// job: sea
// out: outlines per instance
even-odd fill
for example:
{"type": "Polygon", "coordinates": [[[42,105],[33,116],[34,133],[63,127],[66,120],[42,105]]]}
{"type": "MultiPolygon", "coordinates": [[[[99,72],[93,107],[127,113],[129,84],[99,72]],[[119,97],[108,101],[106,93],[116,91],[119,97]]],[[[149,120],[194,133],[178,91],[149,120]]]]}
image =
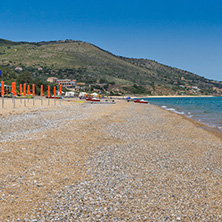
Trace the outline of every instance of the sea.
{"type": "Polygon", "coordinates": [[[185,116],[193,119],[206,125],[210,127],[215,128],[221,132],[222,132],[222,97],[168,97],[164,98],[163,97],[159,98],[144,98],[142,99],[147,100],[150,104],[156,105],[160,107],[185,116]]]}

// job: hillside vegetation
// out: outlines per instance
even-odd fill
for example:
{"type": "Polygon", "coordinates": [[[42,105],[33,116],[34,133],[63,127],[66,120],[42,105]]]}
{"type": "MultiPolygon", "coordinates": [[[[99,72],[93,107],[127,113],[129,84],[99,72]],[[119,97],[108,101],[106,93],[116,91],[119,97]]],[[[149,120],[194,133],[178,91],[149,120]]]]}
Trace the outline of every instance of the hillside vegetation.
{"type": "MultiPolygon", "coordinates": [[[[52,76],[60,78],[66,78],[73,79],[90,84],[107,83],[107,90],[118,91],[118,93],[140,93],[157,95],[181,93],[191,93],[190,87],[194,86],[198,88],[197,94],[220,94],[220,90],[222,86],[221,82],[217,82],[210,80],[204,78],[189,72],[163,65],[152,60],[128,58],[116,56],[94,45],[85,42],[69,40],[31,43],[25,42],[16,42],[0,39],[0,63],[1,69],[8,73],[8,77],[4,76],[8,82],[16,78],[25,81],[24,76],[29,76],[32,81],[38,80],[45,81],[47,77],[52,76]],[[14,71],[17,66],[22,67],[24,71],[18,72],[14,71]]],[[[193,95],[196,92],[192,91],[193,95]]]]}

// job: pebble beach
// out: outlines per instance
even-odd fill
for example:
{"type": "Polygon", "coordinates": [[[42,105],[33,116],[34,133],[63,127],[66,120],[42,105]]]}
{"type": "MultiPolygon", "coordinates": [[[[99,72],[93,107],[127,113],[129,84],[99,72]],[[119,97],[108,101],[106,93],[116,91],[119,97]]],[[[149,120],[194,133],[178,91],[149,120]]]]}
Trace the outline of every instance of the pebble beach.
{"type": "Polygon", "coordinates": [[[116,99],[116,104],[100,104],[65,102],[54,104],[52,100],[49,106],[46,100],[43,107],[38,100],[33,107],[31,101],[27,107],[20,106],[1,109],[0,114],[1,123],[0,128],[0,221],[29,221],[33,222],[44,221],[210,221],[222,221],[222,138],[221,133],[208,129],[204,125],[177,114],[149,104],[137,104],[116,99]]]}

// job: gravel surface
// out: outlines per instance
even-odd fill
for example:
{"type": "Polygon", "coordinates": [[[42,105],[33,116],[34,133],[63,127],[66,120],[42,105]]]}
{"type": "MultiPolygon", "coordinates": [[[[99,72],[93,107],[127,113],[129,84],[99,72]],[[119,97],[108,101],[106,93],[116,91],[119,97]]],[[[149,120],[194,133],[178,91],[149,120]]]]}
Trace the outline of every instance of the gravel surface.
{"type": "MultiPolygon", "coordinates": [[[[45,191],[45,202],[42,197],[36,204],[34,208],[27,211],[23,217],[7,219],[10,221],[123,221],[222,221],[222,163],[221,159],[222,147],[221,139],[203,129],[199,128],[191,122],[180,116],[150,105],[145,105],[119,102],[115,105],[90,105],[66,107],[66,118],[64,118],[64,110],[60,109],[52,115],[49,111],[40,113],[20,115],[12,120],[10,116],[3,120],[5,124],[11,120],[16,128],[25,120],[29,119],[31,126],[27,132],[31,135],[36,132],[58,127],[62,129],[70,129],[67,133],[67,138],[62,137],[54,138],[59,140],[51,148],[46,145],[50,151],[58,146],[62,147],[71,135],[72,130],[85,130],[73,141],[80,149],[86,148],[84,161],[80,165],[81,177],[73,179],[53,179],[62,181],[52,193],[49,185],[45,191]],[[71,124],[77,120],[80,121],[80,125],[71,124]],[[87,126],[83,121],[88,121],[87,126]]],[[[61,151],[55,150],[54,155],[58,158],[61,165],[68,164],[68,168],[61,168],[67,177],[76,172],[75,168],[79,163],[74,161],[77,155],[66,149],[61,159],[61,151]],[[65,160],[65,156],[70,159],[69,165],[65,160]]],[[[6,132],[7,136],[1,135],[0,139],[5,142],[20,139],[22,133],[15,130],[6,132]]],[[[69,142],[67,148],[71,149],[69,142]]],[[[22,139],[26,139],[25,135],[22,139]]]]}

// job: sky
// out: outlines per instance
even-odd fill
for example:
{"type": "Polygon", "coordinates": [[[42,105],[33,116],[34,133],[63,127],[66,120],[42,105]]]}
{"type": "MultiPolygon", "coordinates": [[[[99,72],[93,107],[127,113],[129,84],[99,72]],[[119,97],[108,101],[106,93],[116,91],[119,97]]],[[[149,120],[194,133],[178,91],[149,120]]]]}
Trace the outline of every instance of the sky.
{"type": "Polygon", "coordinates": [[[1,0],[0,7],[0,38],[15,41],[25,41],[32,42],[69,39],[85,41],[96,45],[105,50],[109,51],[113,54],[132,58],[142,58],[154,60],[163,64],[189,71],[209,79],[222,81],[222,0],[216,0],[127,0],[64,0],[60,1],[56,0],[1,0]]]}

